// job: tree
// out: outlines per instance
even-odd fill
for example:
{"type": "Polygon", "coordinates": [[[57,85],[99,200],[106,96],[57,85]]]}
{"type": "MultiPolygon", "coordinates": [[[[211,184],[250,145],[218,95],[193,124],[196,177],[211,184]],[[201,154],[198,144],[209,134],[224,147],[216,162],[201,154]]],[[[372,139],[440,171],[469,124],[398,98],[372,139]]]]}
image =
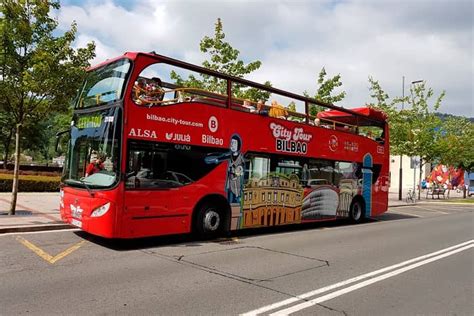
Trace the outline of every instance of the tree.
{"type": "MultiPolygon", "coordinates": [[[[434,111],[438,111],[445,94],[444,90],[434,101],[430,100],[434,97],[434,92],[431,88],[427,88],[425,82],[410,86],[410,95],[403,98],[397,97],[390,101],[388,94],[383,90],[378,82],[371,77],[369,78],[371,97],[377,100],[377,103],[372,103],[367,105],[381,109],[387,114],[390,131],[390,137],[391,153],[396,154],[405,155],[413,157],[417,156],[420,157],[420,168],[419,172],[420,180],[422,177],[422,166],[426,163],[436,161],[444,154],[440,144],[446,136],[441,133],[442,129],[442,122],[439,117],[434,111]],[[396,106],[403,102],[408,103],[405,109],[398,111],[396,106]]],[[[418,200],[420,197],[420,192],[418,192],[418,200]]]]}
{"type": "MultiPolygon", "coordinates": [[[[203,67],[235,77],[242,78],[246,75],[258,69],[261,65],[261,61],[254,61],[247,64],[238,59],[240,52],[231,46],[228,42],[224,41],[225,37],[222,21],[218,17],[215,27],[214,37],[205,36],[200,43],[200,51],[209,55],[209,59],[202,63],[203,67]]],[[[181,78],[176,72],[172,71],[171,78],[176,81],[176,85],[203,89],[221,94],[227,94],[227,85],[226,81],[215,77],[204,74],[200,74],[200,78],[191,75],[186,79],[181,78]]],[[[234,97],[245,98],[251,99],[255,101],[261,99],[268,100],[270,93],[251,88],[244,89],[241,85],[234,83],[232,89],[234,97]]],[[[270,82],[266,81],[264,85],[271,86],[270,82]]]]}
{"type": "Polygon", "coordinates": [[[441,125],[440,132],[441,136],[437,144],[439,154],[440,152],[439,159],[440,163],[456,167],[460,167],[469,172],[474,169],[474,124],[467,119],[462,117],[456,117],[452,116],[446,118],[441,125]]]}
{"type": "MultiPolygon", "coordinates": [[[[441,121],[437,115],[433,112],[438,110],[445,95],[444,91],[439,95],[431,106],[429,103],[434,95],[434,91],[430,88],[426,88],[426,82],[410,86],[410,95],[404,99],[408,102],[408,109],[400,112],[400,122],[398,127],[400,130],[397,135],[399,149],[400,153],[413,157],[420,156],[420,168],[419,175],[421,180],[422,176],[422,168],[425,163],[432,162],[440,156],[439,146],[438,143],[442,136],[440,132],[441,121]]],[[[420,190],[417,197],[420,198],[420,190]]]]}
{"type": "Polygon", "coordinates": [[[0,92],[2,96],[0,103],[0,108],[7,112],[14,124],[15,132],[15,163],[12,196],[9,214],[14,215],[15,211],[18,187],[20,148],[20,137],[23,127],[29,124],[34,124],[34,120],[40,120],[52,112],[61,112],[66,110],[70,100],[75,94],[85,75],[85,68],[90,65],[88,61],[94,57],[95,45],[91,42],[86,47],[75,50],[71,46],[75,39],[77,29],[75,23],[71,24],[71,29],[60,36],[55,36],[58,23],[48,15],[52,9],[59,9],[60,5],[58,1],[31,0],[3,0],[0,4],[0,31],[1,36],[0,59],[0,74],[2,78],[0,85],[0,92]]]}
{"type": "MultiPolygon", "coordinates": [[[[340,92],[336,95],[332,95],[333,91],[338,87],[342,86],[341,78],[340,74],[326,79],[327,73],[324,67],[323,67],[320,72],[318,77],[317,84],[318,87],[315,94],[313,98],[325,103],[332,104],[343,100],[346,95],[345,91],[340,92]]],[[[310,105],[309,111],[311,115],[316,116],[317,113],[323,110],[323,108],[319,106],[315,105],[310,105]]],[[[307,97],[312,97],[305,90],[304,95],[307,97]]]]}
{"type": "Polygon", "coordinates": [[[369,76],[369,81],[370,85],[369,89],[370,93],[370,97],[376,100],[376,102],[368,103],[366,105],[383,111],[387,116],[387,121],[389,125],[390,145],[390,149],[393,154],[403,154],[401,150],[401,143],[405,142],[405,138],[398,135],[401,133],[405,133],[404,121],[401,116],[399,111],[397,109],[397,104],[403,101],[399,98],[395,98],[391,100],[389,96],[382,88],[378,81],[373,78],[374,77],[369,76]]]}

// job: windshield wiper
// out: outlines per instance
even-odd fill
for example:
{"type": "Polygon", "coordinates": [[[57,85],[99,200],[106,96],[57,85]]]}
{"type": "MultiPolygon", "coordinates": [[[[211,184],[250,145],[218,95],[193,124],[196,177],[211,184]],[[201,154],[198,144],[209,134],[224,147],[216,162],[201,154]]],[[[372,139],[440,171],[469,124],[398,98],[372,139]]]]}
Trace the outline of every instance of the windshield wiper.
{"type": "Polygon", "coordinates": [[[82,184],[87,190],[90,196],[93,197],[94,197],[94,193],[85,181],[81,179],[68,179],[64,181],[67,183],[71,183],[78,182],[82,184]]]}
{"type": "Polygon", "coordinates": [[[88,192],[91,197],[94,197],[94,194],[90,188],[84,180],[80,179],[78,181],[84,185],[88,192]]]}

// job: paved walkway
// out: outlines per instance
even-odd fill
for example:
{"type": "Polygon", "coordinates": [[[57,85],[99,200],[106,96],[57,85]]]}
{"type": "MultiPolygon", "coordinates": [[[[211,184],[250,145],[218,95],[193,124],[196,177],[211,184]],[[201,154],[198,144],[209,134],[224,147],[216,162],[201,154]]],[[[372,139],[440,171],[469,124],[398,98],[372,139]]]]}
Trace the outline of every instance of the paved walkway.
{"type": "MultiPolygon", "coordinates": [[[[11,216],[7,215],[9,209],[11,198],[11,193],[0,193],[0,233],[35,231],[62,229],[74,228],[62,222],[59,213],[59,193],[18,193],[16,216],[11,216]]],[[[404,201],[398,201],[398,192],[391,192],[389,195],[389,208],[407,205],[404,201]]],[[[437,202],[440,200],[430,198],[426,199],[423,193],[421,199],[418,203],[430,203],[437,202]]],[[[450,198],[451,201],[462,197],[462,193],[458,193],[455,191],[450,191],[450,198]]]]}

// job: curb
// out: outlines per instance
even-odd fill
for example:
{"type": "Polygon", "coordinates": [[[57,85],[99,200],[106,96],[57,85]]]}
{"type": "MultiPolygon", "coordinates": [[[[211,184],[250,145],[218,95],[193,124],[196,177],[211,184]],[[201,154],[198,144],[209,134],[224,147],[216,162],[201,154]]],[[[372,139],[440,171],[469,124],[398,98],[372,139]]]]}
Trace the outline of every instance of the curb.
{"type": "Polygon", "coordinates": [[[54,230],[61,230],[77,228],[68,224],[48,224],[46,225],[26,226],[22,227],[16,226],[14,227],[0,228],[0,234],[12,233],[27,232],[47,231],[54,230]]]}
{"type": "Polygon", "coordinates": [[[431,204],[438,205],[469,205],[469,203],[465,203],[454,201],[448,201],[450,200],[442,201],[444,200],[438,201],[428,201],[422,200],[424,201],[417,201],[416,203],[412,203],[408,204],[409,203],[402,204],[388,205],[388,208],[401,207],[411,206],[422,205],[427,205],[431,204]]]}

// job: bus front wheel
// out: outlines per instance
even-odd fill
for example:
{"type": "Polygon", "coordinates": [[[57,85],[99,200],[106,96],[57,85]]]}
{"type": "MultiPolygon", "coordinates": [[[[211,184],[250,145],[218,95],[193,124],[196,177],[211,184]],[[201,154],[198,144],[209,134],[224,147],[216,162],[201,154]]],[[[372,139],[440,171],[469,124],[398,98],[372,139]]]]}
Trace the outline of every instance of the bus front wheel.
{"type": "Polygon", "coordinates": [[[200,207],[197,215],[196,222],[196,231],[200,237],[207,238],[212,238],[217,236],[223,233],[224,229],[223,230],[225,220],[222,215],[222,211],[216,207],[210,204],[206,203],[200,207]]]}
{"type": "Polygon", "coordinates": [[[359,223],[363,221],[364,217],[365,209],[363,201],[359,199],[355,199],[352,203],[350,207],[349,217],[350,217],[351,222],[355,223],[359,223]]]}

